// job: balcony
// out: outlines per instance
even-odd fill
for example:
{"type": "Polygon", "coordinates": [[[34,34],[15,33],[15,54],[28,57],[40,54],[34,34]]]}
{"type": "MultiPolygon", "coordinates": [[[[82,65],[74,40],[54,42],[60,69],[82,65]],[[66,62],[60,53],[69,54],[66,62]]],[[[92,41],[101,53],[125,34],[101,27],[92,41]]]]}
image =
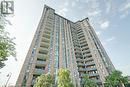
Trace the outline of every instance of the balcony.
{"type": "Polygon", "coordinates": [[[85,41],[80,42],[81,45],[87,44],[88,43],[84,40],[85,41]]]}
{"type": "Polygon", "coordinates": [[[83,61],[83,59],[79,58],[77,58],[76,61],[83,61]]]}
{"type": "Polygon", "coordinates": [[[40,46],[39,51],[44,52],[48,52],[48,48],[43,47],[45,48],[41,47],[40,46]]]}
{"type": "Polygon", "coordinates": [[[77,63],[78,66],[88,66],[96,64],[93,62],[89,62],[85,64],[83,63],[77,63]]]}
{"type": "Polygon", "coordinates": [[[87,46],[84,47],[82,47],[82,50],[86,50],[90,48],[87,46]]]}
{"type": "Polygon", "coordinates": [[[46,34],[47,33],[43,33],[43,37],[48,38],[46,39],[50,39],[50,35],[46,34]]]}
{"type": "Polygon", "coordinates": [[[79,68],[78,71],[89,71],[98,70],[96,68],[79,68]]]}
{"type": "Polygon", "coordinates": [[[81,37],[85,35],[82,33],[81,33],[79,35],[78,33],[78,37],[82,36],[81,37]]]}
{"type": "Polygon", "coordinates": [[[77,66],[85,66],[85,64],[83,63],[77,63],[77,66]]]}
{"type": "Polygon", "coordinates": [[[83,56],[78,54],[75,54],[76,58],[83,58],[83,56]]]}
{"type": "Polygon", "coordinates": [[[89,77],[99,76],[99,74],[97,73],[91,73],[93,74],[88,74],[89,77]]]}
{"type": "Polygon", "coordinates": [[[78,39],[81,41],[86,39],[84,38],[86,37],[82,37],[78,39]]]}
{"type": "Polygon", "coordinates": [[[93,59],[91,58],[85,58],[84,61],[93,61],[93,59]]]}
{"type": "Polygon", "coordinates": [[[86,66],[95,65],[95,63],[93,62],[89,62],[85,64],[86,66]]]}
{"type": "Polygon", "coordinates": [[[93,68],[87,68],[87,71],[92,71],[97,70],[95,67],[93,68]]]}
{"type": "Polygon", "coordinates": [[[49,39],[44,37],[43,39],[42,37],[42,42],[49,43],[51,41],[49,39]]]}
{"type": "Polygon", "coordinates": [[[44,42],[41,42],[40,45],[40,47],[45,48],[49,49],[47,48],[49,48],[49,44],[44,42]]]}
{"type": "Polygon", "coordinates": [[[83,53],[90,53],[90,50],[88,49],[86,50],[84,50],[83,53]]]}
{"type": "Polygon", "coordinates": [[[34,74],[40,75],[46,72],[44,71],[46,70],[39,69],[35,69],[34,74]]]}
{"type": "Polygon", "coordinates": [[[89,53],[90,54],[83,54],[85,55],[83,56],[88,58],[93,56],[89,53]]]}
{"type": "Polygon", "coordinates": [[[52,28],[46,26],[45,29],[49,30],[50,32],[52,28]]]}
{"type": "Polygon", "coordinates": [[[78,71],[87,71],[86,68],[79,68],[78,71]]]}
{"type": "Polygon", "coordinates": [[[45,66],[46,65],[46,61],[41,61],[37,60],[36,65],[37,66],[45,66]]]}
{"type": "Polygon", "coordinates": [[[44,33],[48,34],[49,36],[51,32],[52,31],[50,31],[46,29],[45,29],[44,33]]]}
{"type": "Polygon", "coordinates": [[[43,54],[38,54],[37,59],[45,60],[49,57],[47,55],[43,54]]]}
{"type": "Polygon", "coordinates": [[[84,75],[88,75],[90,77],[99,76],[99,74],[98,73],[86,74],[82,73],[81,72],[80,77],[86,76],[84,75]]]}

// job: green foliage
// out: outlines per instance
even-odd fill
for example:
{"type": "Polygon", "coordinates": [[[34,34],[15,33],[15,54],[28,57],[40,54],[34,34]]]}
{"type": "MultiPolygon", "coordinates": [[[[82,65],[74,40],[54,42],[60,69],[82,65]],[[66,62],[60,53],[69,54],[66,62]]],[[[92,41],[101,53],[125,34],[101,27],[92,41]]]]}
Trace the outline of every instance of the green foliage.
{"type": "Polygon", "coordinates": [[[123,84],[127,84],[128,82],[128,78],[125,76],[126,77],[122,76],[122,72],[117,70],[116,70],[114,71],[110,74],[110,75],[106,77],[105,87],[114,87],[118,86],[121,87],[119,86],[123,87],[123,84]]]}
{"type": "Polygon", "coordinates": [[[53,87],[53,83],[54,83],[53,77],[49,74],[43,74],[36,79],[36,84],[32,87],[53,87]]]}
{"type": "Polygon", "coordinates": [[[97,86],[96,82],[88,78],[90,77],[86,74],[83,76],[83,81],[82,79],[83,83],[83,87],[96,87],[97,86]]]}
{"type": "Polygon", "coordinates": [[[4,17],[0,14],[0,68],[3,68],[5,66],[4,61],[8,59],[6,58],[12,55],[14,57],[16,57],[15,44],[13,41],[13,40],[14,39],[9,37],[9,33],[5,31],[5,28],[4,30],[6,23],[6,21],[4,17]]]}
{"type": "Polygon", "coordinates": [[[56,87],[74,87],[72,83],[70,78],[70,74],[69,70],[65,69],[62,69],[62,68],[58,70],[58,86],[56,87]]]}

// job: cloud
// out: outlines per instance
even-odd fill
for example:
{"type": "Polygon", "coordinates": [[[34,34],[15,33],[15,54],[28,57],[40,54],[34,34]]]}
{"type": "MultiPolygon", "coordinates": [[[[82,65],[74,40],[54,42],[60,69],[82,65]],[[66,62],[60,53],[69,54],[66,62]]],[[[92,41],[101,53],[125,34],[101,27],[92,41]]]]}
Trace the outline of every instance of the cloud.
{"type": "Polygon", "coordinates": [[[119,12],[123,13],[120,15],[121,20],[122,19],[124,18],[129,14],[130,6],[130,1],[127,1],[121,5],[119,9],[119,12]]]}
{"type": "Polygon", "coordinates": [[[86,5],[85,3],[86,7],[84,8],[87,10],[86,13],[87,16],[90,17],[97,17],[101,16],[102,9],[101,11],[100,7],[100,3],[96,0],[87,0],[85,1],[86,5]]]}
{"type": "Polygon", "coordinates": [[[64,7],[58,11],[58,14],[64,16],[65,18],[67,11],[68,13],[68,9],[65,7],[64,7]]]}
{"type": "Polygon", "coordinates": [[[66,12],[67,14],[68,10],[67,6],[69,5],[68,1],[64,2],[63,4],[59,6],[60,10],[57,12],[58,14],[63,16],[66,17],[66,12]]]}
{"type": "Polygon", "coordinates": [[[101,29],[105,29],[108,28],[110,23],[108,22],[110,21],[102,21],[100,24],[101,29]]]}
{"type": "Polygon", "coordinates": [[[102,44],[104,46],[106,46],[113,41],[116,40],[116,37],[114,36],[111,37],[103,41],[102,44]]]}
{"type": "Polygon", "coordinates": [[[110,42],[116,39],[117,38],[113,36],[109,38],[105,41],[110,42]]]}
{"type": "Polygon", "coordinates": [[[74,0],[71,5],[73,8],[76,4],[76,2],[74,0]]]}
{"type": "Polygon", "coordinates": [[[81,0],[76,0],[78,2],[81,0]]]}
{"type": "Polygon", "coordinates": [[[101,31],[96,31],[96,33],[99,37],[101,35],[101,31]]]}
{"type": "Polygon", "coordinates": [[[88,15],[89,17],[94,16],[92,17],[100,15],[101,11],[102,10],[94,10],[96,11],[92,11],[88,12],[88,15]]]}
{"type": "Polygon", "coordinates": [[[124,11],[128,11],[126,10],[130,9],[130,2],[125,4],[121,7],[121,9],[119,10],[124,11]]]}
{"type": "Polygon", "coordinates": [[[106,5],[107,9],[106,7],[106,13],[109,13],[112,7],[112,0],[108,0],[106,1],[106,5]]]}

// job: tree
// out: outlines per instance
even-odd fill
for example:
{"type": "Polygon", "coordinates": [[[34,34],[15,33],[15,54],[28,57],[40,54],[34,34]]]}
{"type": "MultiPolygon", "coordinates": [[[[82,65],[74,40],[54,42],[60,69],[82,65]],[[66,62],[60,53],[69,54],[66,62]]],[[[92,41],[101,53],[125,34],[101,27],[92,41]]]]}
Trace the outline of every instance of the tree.
{"type": "Polygon", "coordinates": [[[9,33],[5,31],[5,27],[6,25],[9,21],[5,19],[3,15],[1,13],[0,15],[0,68],[3,68],[5,66],[4,61],[8,60],[7,56],[8,57],[11,56],[11,55],[16,58],[15,43],[13,41],[14,38],[10,38],[9,35],[9,33]]]}
{"type": "Polygon", "coordinates": [[[96,87],[97,86],[96,82],[88,78],[90,77],[86,74],[84,74],[82,82],[83,82],[83,87],[96,87]]]}
{"type": "Polygon", "coordinates": [[[53,83],[54,83],[53,77],[49,74],[43,74],[37,78],[36,81],[35,85],[32,87],[53,87],[53,83]]]}
{"type": "Polygon", "coordinates": [[[62,69],[62,68],[58,70],[58,87],[74,87],[72,83],[70,78],[70,74],[69,70],[65,69],[62,69]]]}
{"type": "Polygon", "coordinates": [[[105,86],[106,87],[125,87],[124,84],[128,84],[128,80],[127,76],[122,76],[122,72],[117,70],[114,71],[109,75],[106,77],[105,86]]]}

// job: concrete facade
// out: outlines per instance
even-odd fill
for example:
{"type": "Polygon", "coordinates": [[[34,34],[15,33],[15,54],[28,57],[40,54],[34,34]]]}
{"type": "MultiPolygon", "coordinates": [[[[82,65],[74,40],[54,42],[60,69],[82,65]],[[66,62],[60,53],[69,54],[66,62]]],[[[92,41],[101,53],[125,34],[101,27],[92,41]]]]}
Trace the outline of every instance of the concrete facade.
{"type": "Polygon", "coordinates": [[[80,21],[74,22],[71,21],[55,13],[55,10],[45,5],[43,13],[37,29],[31,45],[29,50],[22,68],[17,81],[16,83],[16,87],[32,87],[35,83],[36,77],[44,73],[48,73],[54,76],[55,80],[56,83],[57,79],[57,72],[59,68],[66,68],[70,70],[70,73],[72,81],[75,87],[82,87],[82,78],[84,74],[88,74],[89,78],[95,80],[100,87],[105,82],[105,77],[111,73],[111,71],[115,69],[102,45],[97,36],[94,30],[90,24],[89,25],[89,20],[90,19],[86,18],[80,21]]]}

